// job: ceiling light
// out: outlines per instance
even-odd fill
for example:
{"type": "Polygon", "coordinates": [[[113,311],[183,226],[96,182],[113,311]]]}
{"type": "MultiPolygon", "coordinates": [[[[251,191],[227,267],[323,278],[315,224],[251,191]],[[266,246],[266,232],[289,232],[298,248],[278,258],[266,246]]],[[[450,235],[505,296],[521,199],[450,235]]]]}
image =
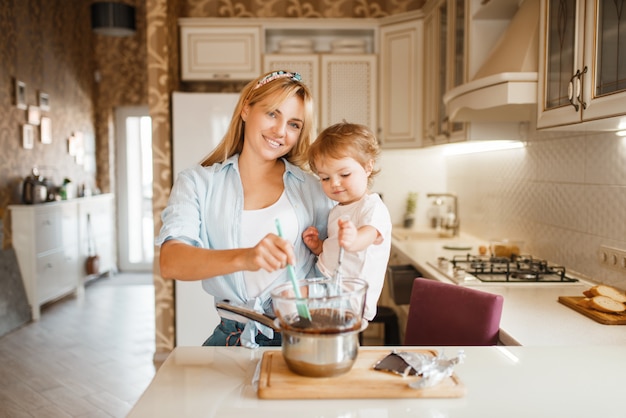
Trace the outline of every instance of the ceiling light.
{"type": "Polygon", "coordinates": [[[522,141],[502,140],[491,140],[489,141],[471,141],[446,145],[443,152],[443,156],[459,155],[483,152],[522,148],[526,145],[522,141]]]}

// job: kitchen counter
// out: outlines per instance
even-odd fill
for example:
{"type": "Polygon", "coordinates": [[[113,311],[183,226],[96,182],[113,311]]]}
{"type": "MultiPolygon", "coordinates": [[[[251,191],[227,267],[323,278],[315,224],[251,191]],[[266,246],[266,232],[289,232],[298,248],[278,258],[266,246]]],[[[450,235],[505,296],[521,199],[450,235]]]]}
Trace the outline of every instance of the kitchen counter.
{"type": "MultiPolygon", "coordinates": [[[[447,417],[504,417],[513,418],[569,416],[576,417],[612,417],[623,416],[623,377],[626,373],[623,348],[614,346],[540,347],[492,347],[464,347],[465,361],[455,367],[455,373],[467,391],[463,396],[455,398],[272,400],[258,398],[255,379],[257,367],[265,350],[277,348],[248,349],[241,347],[178,347],[172,352],[158,371],[153,380],[129,414],[127,418],[190,417],[300,417],[447,417]]],[[[450,357],[456,355],[458,348],[448,347],[445,354],[450,357]]],[[[364,347],[360,350],[390,350],[384,347],[364,347]]]]}
{"type": "MultiPolygon", "coordinates": [[[[532,346],[561,345],[571,346],[582,345],[626,345],[626,327],[622,325],[603,325],[558,302],[558,296],[582,296],[583,290],[588,289],[593,283],[582,281],[570,284],[526,283],[503,284],[499,283],[485,283],[475,280],[462,283],[467,286],[502,295],[504,299],[503,312],[501,321],[500,340],[504,345],[528,345],[532,346]]],[[[456,254],[478,253],[478,245],[489,245],[486,241],[464,234],[455,238],[440,238],[426,235],[423,239],[405,239],[400,230],[395,233],[392,239],[392,250],[399,253],[427,277],[447,282],[453,282],[431,265],[441,256],[449,258],[456,254]],[[472,251],[461,251],[447,250],[442,247],[447,244],[461,246],[468,245],[472,246],[472,251]]],[[[408,305],[402,305],[401,309],[408,312],[408,305]]]]}

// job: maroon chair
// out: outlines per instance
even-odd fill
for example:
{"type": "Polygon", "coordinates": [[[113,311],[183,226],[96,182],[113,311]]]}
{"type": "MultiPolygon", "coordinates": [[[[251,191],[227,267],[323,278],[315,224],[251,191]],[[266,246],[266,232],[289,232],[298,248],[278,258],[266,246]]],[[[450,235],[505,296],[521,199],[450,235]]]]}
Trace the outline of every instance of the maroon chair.
{"type": "Polygon", "coordinates": [[[496,345],[498,341],[499,328],[503,304],[503,296],[471,288],[423,278],[416,278],[413,283],[405,336],[404,345],[427,346],[481,346],[496,345]]]}

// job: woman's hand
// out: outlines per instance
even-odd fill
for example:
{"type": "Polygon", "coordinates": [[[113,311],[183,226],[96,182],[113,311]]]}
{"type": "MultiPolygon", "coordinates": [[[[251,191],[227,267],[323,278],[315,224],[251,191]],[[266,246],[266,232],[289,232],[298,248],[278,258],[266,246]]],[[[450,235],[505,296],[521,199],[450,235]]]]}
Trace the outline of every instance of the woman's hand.
{"type": "Polygon", "coordinates": [[[293,245],[288,241],[270,232],[253,247],[236,249],[220,250],[200,248],[175,240],[169,240],[162,245],[159,259],[161,276],[165,279],[174,279],[186,281],[200,280],[241,271],[257,271],[261,269],[272,272],[286,267],[287,263],[295,264],[296,260],[293,245]]]}
{"type": "Polygon", "coordinates": [[[263,269],[269,272],[284,268],[289,264],[294,265],[296,261],[293,246],[289,241],[278,236],[276,234],[270,233],[265,236],[257,245],[251,248],[246,258],[246,268],[243,270],[252,271],[263,269]]]}
{"type": "Polygon", "coordinates": [[[309,226],[302,234],[303,241],[308,248],[315,254],[319,256],[321,254],[323,246],[323,242],[319,238],[319,232],[317,228],[313,226],[309,226]]]}

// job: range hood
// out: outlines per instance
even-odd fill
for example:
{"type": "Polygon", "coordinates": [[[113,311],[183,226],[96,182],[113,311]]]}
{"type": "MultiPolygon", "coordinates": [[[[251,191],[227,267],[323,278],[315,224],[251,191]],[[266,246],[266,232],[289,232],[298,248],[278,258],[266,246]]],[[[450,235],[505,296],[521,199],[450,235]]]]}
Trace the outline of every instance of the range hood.
{"type": "Polygon", "coordinates": [[[505,32],[495,45],[482,66],[476,73],[472,80],[447,92],[443,98],[449,116],[452,121],[465,122],[479,121],[500,122],[529,121],[534,117],[537,100],[537,82],[540,0],[524,0],[515,14],[505,32]]]}

